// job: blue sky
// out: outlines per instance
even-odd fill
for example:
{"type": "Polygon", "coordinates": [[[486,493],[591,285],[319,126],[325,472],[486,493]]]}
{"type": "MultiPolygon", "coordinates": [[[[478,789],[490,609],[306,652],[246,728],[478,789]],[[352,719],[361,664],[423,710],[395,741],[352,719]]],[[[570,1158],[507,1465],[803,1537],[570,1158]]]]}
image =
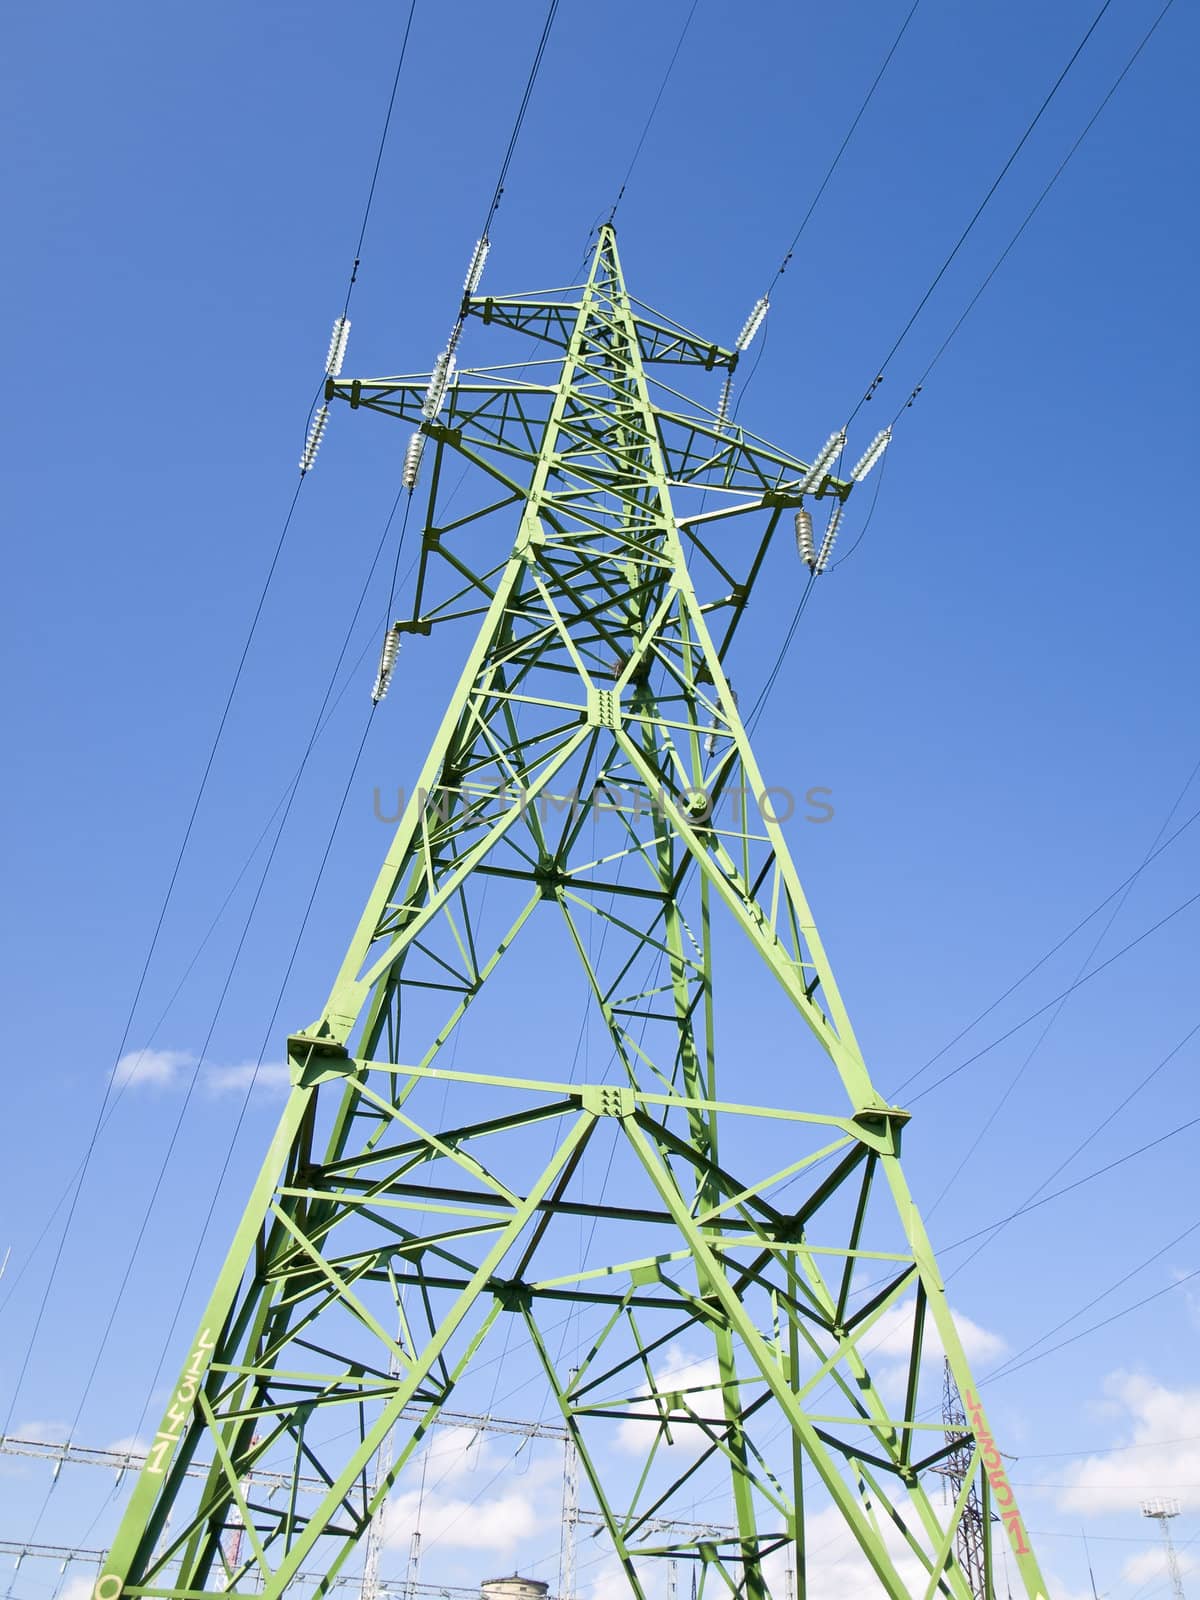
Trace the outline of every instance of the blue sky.
{"type": "MultiPolygon", "coordinates": [[[[399,7],[217,4],[195,11],[150,6],[29,8],[10,17],[5,79],[10,377],[3,399],[10,550],[5,657],[12,775],[3,795],[8,840],[9,1143],[0,1251],[9,1246],[1,1379],[8,1395],[52,1259],[41,1229],[81,1157],[240,645],[292,492],[305,415],[343,293],[404,17],[399,7]]],[[[837,814],[827,827],[790,825],[800,869],[877,1081],[887,1090],[931,1057],[1141,863],[1200,755],[1195,719],[1194,364],[1195,8],[1177,4],[899,426],[868,538],[817,590],[755,739],[771,782],[830,787],[837,814]]],[[[156,1033],[153,1027],[295,768],[394,491],[403,432],[338,414],[298,507],[129,1040],[164,1052],[158,1081],[129,1085],[99,1145],[13,1420],[52,1433],[70,1421],[180,1104],[181,1068],[206,1061],[75,1437],[99,1445],[132,1435],[193,1254],[197,1200],[232,1132],[239,1069],[316,1011],[383,851],[370,794],[412,774],[462,648],[435,640],[376,724],[272,1033],[274,999],[365,714],[385,578],[349,652],[367,651],[311,762],[207,1050],[203,1044],[248,900],[251,870],[156,1033]]],[[[742,420],[801,454],[814,449],[856,401],[1092,16],[1092,6],[923,2],[775,297],[742,420]]],[[[632,291],[699,331],[729,342],[768,281],[906,9],[880,0],[824,8],[701,3],[617,219],[632,291]]],[[[991,1402],[1046,1563],[1070,1594],[1086,1586],[1081,1527],[1105,1594],[1157,1593],[1137,1502],[1150,1492],[1180,1496],[1179,1540],[1200,1539],[1200,1395],[1192,1371],[1200,1301],[1186,1285],[995,1385],[991,1402]]],[[[348,370],[365,374],[426,368],[445,336],[542,18],[540,5],[434,7],[421,0],[356,288],[348,370]]],[[[687,8],[563,3],[496,225],[487,283],[499,292],[574,281],[591,226],[611,203],[687,8]]],[[[1193,1026],[1197,907],[1152,934],[1072,997],[930,1223],[939,1248],[1012,1210],[1193,1026]]],[[[1011,1355],[1198,1221],[1189,1134],[1016,1222],[954,1278],[952,1300],[1011,1355]]],[[[892,416],[1158,10],[1117,0],[860,417],[862,439],[892,416]]],[[[927,1209],[1025,1060],[1041,1024],[1020,1031],[922,1101],[907,1143],[907,1175],[927,1209]]],[[[1064,1175],[1081,1175],[1196,1114],[1192,1040],[1064,1175]]],[[[1138,880],[1094,958],[1110,956],[1196,892],[1200,829],[1188,829],[1138,880]]],[[[1104,922],[1096,919],[938,1063],[952,1067],[1069,986],[1104,922]]],[[[279,1105],[269,1085],[252,1102],[181,1321],[187,1329],[279,1105]]],[[[799,567],[781,544],[734,670],[744,698],[763,681],[800,590],[799,567]]],[[[119,1502],[103,1473],[62,1474],[37,1537],[99,1544],[119,1502]]],[[[1061,1338],[1200,1267],[1200,1230],[1064,1330],[1061,1338]]],[[[540,1522],[520,1549],[441,1543],[425,1571],[457,1582],[556,1541],[540,1522]]],[[[47,1488],[46,1469],[6,1459],[2,1538],[28,1538],[47,1488]]],[[[43,1600],[60,1580],[53,1565],[29,1562],[14,1581],[14,1600],[43,1600]]],[[[555,1476],[539,1456],[533,1472],[553,1519],[555,1476]]],[[[1172,829],[1200,805],[1200,782],[1182,796],[1172,829]]]]}

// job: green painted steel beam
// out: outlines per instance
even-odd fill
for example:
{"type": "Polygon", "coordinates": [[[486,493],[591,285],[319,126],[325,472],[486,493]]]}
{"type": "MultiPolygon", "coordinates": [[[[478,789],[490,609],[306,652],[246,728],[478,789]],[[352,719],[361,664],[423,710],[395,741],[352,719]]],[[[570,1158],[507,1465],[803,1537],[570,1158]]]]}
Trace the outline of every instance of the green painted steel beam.
{"type": "Polygon", "coordinates": [[[810,1528],[832,1512],[859,1554],[855,1592],[971,1600],[958,1533],[971,1494],[995,1509],[1029,1600],[1047,1594],[900,1163],[906,1113],[875,1090],[729,682],[734,642],[782,515],[803,501],[845,502],[853,484],[827,476],[804,496],[805,460],[718,418],[660,382],[664,367],[730,372],[738,355],[630,300],[611,227],[602,228],[586,285],[527,297],[479,296],[468,309],[491,338],[537,340],[562,352],[554,381],[527,382],[512,365],[465,370],[432,408],[426,376],[330,381],[328,398],[424,432],[428,497],[409,634],[476,623],[460,673],[320,1014],[288,1040],[292,1092],[96,1586],[96,1600],[322,1592],[349,1569],[393,1483],[409,1481],[444,1405],[467,1409],[501,1326],[505,1362],[520,1359],[566,1427],[628,1593],[652,1593],[655,1561],[694,1562],[699,1592],[768,1600],[790,1568],[802,1600],[821,1561],[810,1528]],[[535,925],[581,972],[591,1033],[610,1053],[610,1070],[579,1078],[527,987],[502,1005],[535,925]],[[930,1409],[929,1353],[943,1350],[965,1402],[975,1445],[961,1494],[942,1504],[940,1424],[930,1409]],[[737,1031],[755,1005],[790,1041],[773,1062],[737,1031]],[[708,1539],[681,1531],[701,1490],[732,1531],[708,1539]],[[451,514],[444,486],[448,454],[479,470],[451,514]],[[307,1489],[264,1497],[254,1474],[307,1489]],[[568,1307],[578,1349],[554,1324],[568,1307]],[[730,1005],[733,985],[762,998],[730,1005]]]}

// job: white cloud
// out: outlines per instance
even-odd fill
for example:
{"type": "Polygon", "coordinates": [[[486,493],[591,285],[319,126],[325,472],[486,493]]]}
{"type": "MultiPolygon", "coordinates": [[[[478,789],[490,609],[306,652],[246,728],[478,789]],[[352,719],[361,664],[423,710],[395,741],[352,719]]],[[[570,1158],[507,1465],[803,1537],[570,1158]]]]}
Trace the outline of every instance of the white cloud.
{"type": "Polygon", "coordinates": [[[58,1600],[91,1600],[96,1580],[95,1574],[90,1575],[80,1574],[68,1579],[58,1594],[58,1600]]]}
{"type": "Polygon", "coordinates": [[[384,1521],[384,1543],[394,1547],[407,1547],[419,1519],[423,1549],[435,1546],[510,1554],[527,1539],[546,1532],[553,1518],[544,1510],[540,1515],[531,1493],[522,1488],[488,1497],[462,1498],[456,1496],[426,1495],[423,1502],[419,1488],[397,1495],[389,1502],[384,1521]]]}
{"type": "MultiPolygon", "coordinates": [[[[1157,1578],[1166,1584],[1169,1578],[1165,1550],[1160,1547],[1147,1549],[1128,1558],[1121,1569],[1121,1580],[1124,1584],[1147,1585],[1157,1578]]],[[[1195,1560],[1185,1552],[1177,1552],[1177,1560],[1181,1573],[1186,1574],[1195,1570],[1195,1560]]]]}
{"type": "MultiPolygon", "coordinates": [[[[847,1596],[879,1593],[879,1581],[838,1508],[829,1506],[806,1517],[808,1600],[846,1600],[847,1596]]],[[[881,1519],[881,1532],[889,1554],[908,1591],[913,1594],[924,1593],[925,1575],[917,1559],[909,1550],[901,1534],[889,1520],[881,1519]]],[[[897,1510],[910,1526],[919,1527],[919,1520],[908,1500],[897,1501],[897,1510]]],[[[771,1588],[771,1593],[784,1593],[783,1568],[785,1558],[780,1554],[771,1588]]]]}
{"type": "Polygon", "coordinates": [[[195,1065],[196,1057],[188,1052],[172,1050],[145,1049],[125,1053],[118,1062],[113,1075],[114,1086],[151,1087],[159,1088],[172,1086],[183,1071],[195,1065]]]}
{"type": "MultiPolygon", "coordinates": [[[[863,1354],[880,1355],[886,1360],[907,1362],[910,1353],[915,1302],[910,1299],[888,1308],[863,1336],[863,1354]]],[[[1003,1354],[1007,1347],[1003,1339],[960,1312],[952,1310],[952,1316],[966,1355],[972,1365],[990,1363],[1003,1354]]],[[[940,1364],[945,1355],[933,1317],[926,1318],[922,1357],[924,1365],[940,1364]]]]}
{"type": "MultiPolygon", "coordinates": [[[[688,1420],[688,1409],[702,1416],[712,1418],[721,1416],[721,1396],[717,1362],[714,1356],[694,1357],[673,1344],[667,1350],[662,1367],[654,1369],[654,1382],[659,1394],[675,1393],[683,1403],[670,1409],[670,1447],[689,1453],[699,1453],[711,1442],[702,1426],[688,1420]]],[[[616,1447],[630,1453],[645,1453],[652,1445],[658,1426],[660,1401],[649,1399],[636,1401],[627,1408],[639,1415],[621,1420],[615,1439],[616,1447]]],[[[638,1395],[649,1395],[651,1386],[645,1383],[638,1389],[638,1395]]],[[[659,1450],[669,1447],[664,1436],[659,1450]]]]}
{"type": "Polygon", "coordinates": [[[439,1425],[431,1431],[431,1439],[426,1451],[428,1479],[434,1483],[457,1482],[475,1472],[494,1468],[496,1460],[495,1451],[482,1430],[461,1426],[439,1425]]]}
{"type": "Polygon", "coordinates": [[[65,1442],[69,1435],[68,1425],[63,1422],[40,1419],[31,1419],[19,1422],[11,1429],[11,1436],[23,1440],[49,1444],[60,1444],[65,1442]]]}
{"type": "Polygon", "coordinates": [[[407,1549],[419,1524],[423,1553],[458,1550],[491,1552],[498,1562],[527,1555],[530,1543],[548,1540],[556,1549],[561,1515],[562,1461],[558,1448],[539,1449],[532,1441],[489,1438],[476,1428],[439,1425],[431,1430],[425,1452],[400,1480],[405,1487],[392,1495],[383,1516],[383,1540],[389,1547],[407,1549]]]}
{"type": "Polygon", "coordinates": [[[1123,1422],[1114,1445],[1126,1447],[1085,1458],[1064,1469],[1069,1487],[1060,1493],[1059,1504],[1064,1511],[1098,1515],[1117,1511],[1126,1512],[1155,1496],[1176,1498],[1185,1512],[1200,1507],[1200,1389],[1172,1389],[1140,1374],[1117,1372],[1106,1378],[1104,1389],[1111,1409],[1123,1422]]]}
{"type": "Polygon", "coordinates": [[[289,1070],[286,1063],[263,1063],[257,1066],[253,1061],[232,1066],[205,1065],[202,1081],[206,1090],[213,1094],[240,1092],[244,1093],[252,1084],[256,1091],[274,1090],[287,1087],[290,1081],[289,1070]]]}
{"type": "MultiPolygon", "coordinates": [[[[179,1086],[197,1065],[197,1056],[189,1051],[145,1049],[129,1052],[122,1056],[115,1069],[113,1081],[117,1087],[164,1089],[179,1086]]],[[[289,1073],[285,1062],[265,1062],[259,1067],[254,1062],[226,1065],[205,1061],[201,1066],[199,1083],[208,1094],[244,1093],[253,1083],[255,1091],[279,1090],[289,1084],[289,1073]]]]}

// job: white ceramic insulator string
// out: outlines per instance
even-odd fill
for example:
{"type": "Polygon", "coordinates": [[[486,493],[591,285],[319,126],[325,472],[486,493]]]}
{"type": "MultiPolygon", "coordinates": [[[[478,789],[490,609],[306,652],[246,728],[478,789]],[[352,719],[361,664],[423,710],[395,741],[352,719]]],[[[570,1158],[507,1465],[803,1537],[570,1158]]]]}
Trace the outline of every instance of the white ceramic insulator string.
{"type": "Polygon", "coordinates": [[[325,372],[327,377],[335,378],[340,375],[346,352],[351,321],[345,317],[339,317],[334,322],[326,361],[325,372]]]}
{"type": "Polygon", "coordinates": [[[426,436],[418,429],[412,435],[407,446],[402,469],[402,486],[411,492],[416,486],[425,445],[426,436]]]}
{"type": "Polygon", "coordinates": [[[400,636],[394,624],[386,632],[382,647],[371,697],[372,703],[377,705],[387,694],[400,648],[400,636]]]}
{"type": "Polygon", "coordinates": [[[455,367],[454,355],[447,349],[441,352],[437,358],[422,407],[422,414],[428,420],[434,420],[441,410],[455,367]]]}
{"type": "Polygon", "coordinates": [[[734,381],[731,373],[724,378],[716,412],[716,418],[715,425],[718,430],[722,430],[729,420],[730,410],[734,381]]]}
{"type": "Polygon", "coordinates": [[[879,461],[887,448],[892,434],[891,426],[879,432],[871,442],[853,469],[851,476],[856,483],[862,481],[879,461]]]}
{"type": "Polygon", "coordinates": [[[312,469],[329,419],[329,410],[327,405],[322,405],[313,418],[299,464],[301,474],[306,474],[312,469]]]}
{"type": "Polygon", "coordinates": [[[476,243],[464,283],[464,295],[468,297],[475,293],[479,285],[490,248],[490,241],[486,235],[476,243]]]}
{"type": "Polygon", "coordinates": [[[745,322],[735,343],[735,349],[740,353],[747,349],[761,325],[769,309],[769,300],[764,296],[756,302],[745,322]]]}
{"type": "Polygon", "coordinates": [[[840,504],[835,507],[826,529],[814,568],[814,573],[820,575],[825,569],[831,555],[843,515],[843,506],[840,504]]]}
{"type": "Polygon", "coordinates": [[[801,558],[811,570],[815,564],[815,555],[813,521],[810,513],[807,508],[800,508],[795,514],[795,527],[797,550],[801,558]]]}
{"type": "Polygon", "coordinates": [[[845,445],[846,437],[844,430],[839,430],[830,436],[812,463],[806,476],[799,485],[798,493],[805,494],[814,491],[820,484],[835,459],[845,445]]]}

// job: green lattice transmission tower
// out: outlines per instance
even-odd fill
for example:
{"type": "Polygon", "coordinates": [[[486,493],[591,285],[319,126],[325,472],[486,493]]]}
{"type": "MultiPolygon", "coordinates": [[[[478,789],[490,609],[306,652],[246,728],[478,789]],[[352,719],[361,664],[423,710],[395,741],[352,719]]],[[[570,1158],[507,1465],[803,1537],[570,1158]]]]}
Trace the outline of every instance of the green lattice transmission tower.
{"type": "MultiPolygon", "coordinates": [[[[840,506],[852,488],[649,378],[671,366],[729,373],[738,354],[696,337],[627,296],[611,228],[603,228],[586,285],[519,299],[471,296],[469,314],[541,342],[541,364],[474,369],[449,377],[329,382],[329,399],[416,424],[425,442],[428,510],[409,634],[476,616],[478,632],[322,1013],[288,1041],[293,1090],[95,1593],[98,1598],[320,1592],[362,1560],[362,1536],[395,1481],[401,1492],[441,1407],[488,1411],[498,1371],[525,1382],[523,1407],[559,1412],[631,1594],[661,1593],[666,1562],[694,1562],[698,1596],[783,1594],[789,1564],[803,1598],[825,1545],[850,1562],[846,1592],[972,1598],[956,1540],[968,1492],[978,1496],[989,1573],[994,1529],[1006,1531],[1029,1596],[1045,1592],[899,1162],[904,1113],[873,1088],[764,784],[723,665],[776,526],[803,504],[840,506]],[[942,1352],[964,1397],[974,1442],[956,1502],[945,1506],[941,1406],[942,1352]],[[472,463],[486,489],[450,512],[442,480],[450,455],[472,463]],[[587,997],[590,1031],[570,1008],[587,997]],[[696,1529],[699,1502],[717,1530],[696,1529]]],[[[403,656],[399,685],[429,645],[416,638],[403,656]]],[[[390,779],[413,778],[396,750],[390,779]]]]}

